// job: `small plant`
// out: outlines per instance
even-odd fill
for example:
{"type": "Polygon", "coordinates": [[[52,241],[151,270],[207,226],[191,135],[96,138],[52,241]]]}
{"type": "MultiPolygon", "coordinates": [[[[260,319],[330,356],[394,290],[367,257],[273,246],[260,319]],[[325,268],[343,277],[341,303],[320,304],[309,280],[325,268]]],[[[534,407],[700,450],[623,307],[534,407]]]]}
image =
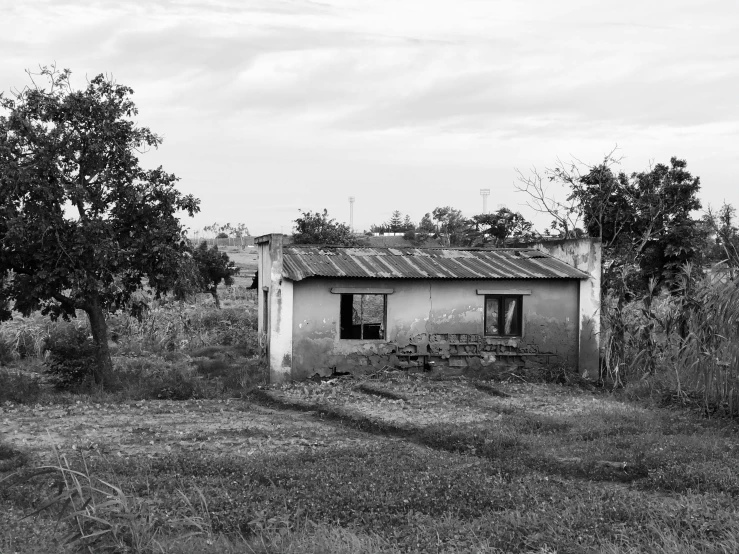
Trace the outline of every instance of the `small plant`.
{"type": "Polygon", "coordinates": [[[63,541],[81,550],[85,549],[91,552],[122,551],[141,553],[153,552],[162,522],[155,514],[151,503],[125,494],[121,488],[100,479],[92,477],[83,458],[83,471],[73,470],[65,456],[56,451],[57,465],[40,469],[52,469],[58,472],[57,494],[47,499],[34,511],[25,517],[34,516],[44,511],[58,508],[58,522],[67,522],[71,530],[63,541]]]}

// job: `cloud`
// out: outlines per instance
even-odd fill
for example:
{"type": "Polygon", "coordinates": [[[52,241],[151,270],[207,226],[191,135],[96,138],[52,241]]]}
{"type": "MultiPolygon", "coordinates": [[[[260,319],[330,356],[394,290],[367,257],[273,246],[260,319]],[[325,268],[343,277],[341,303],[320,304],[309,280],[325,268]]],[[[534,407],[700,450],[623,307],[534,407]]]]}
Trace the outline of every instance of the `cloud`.
{"type": "Polygon", "coordinates": [[[183,177],[182,188],[204,197],[204,221],[222,217],[248,219],[253,231],[274,229],[268,210],[289,222],[299,208],[342,210],[347,188],[357,192],[357,216],[387,208],[388,201],[417,207],[416,218],[440,203],[478,204],[475,189],[496,182],[501,194],[513,179],[513,167],[545,166],[558,156],[599,157],[618,142],[633,162],[626,169],[641,169],[649,158],[664,160],[675,154],[686,157],[703,180],[705,191],[739,171],[733,146],[739,139],[739,107],[734,99],[739,83],[739,5],[735,0],[674,0],[666,10],[663,3],[634,0],[595,4],[590,0],[535,1],[497,0],[371,0],[213,0],[126,2],[107,0],[29,0],[4,6],[0,27],[0,91],[27,83],[22,69],[54,61],[73,70],[73,84],[84,87],[84,77],[107,71],[135,90],[142,122],[167,137],[162,149],[146,157],[183,177]],[[416,190],[421,185],[426,194],[421,207],[416,190]],[[476,195],[470,199],[460,193],[466,186],[476,195]]]}

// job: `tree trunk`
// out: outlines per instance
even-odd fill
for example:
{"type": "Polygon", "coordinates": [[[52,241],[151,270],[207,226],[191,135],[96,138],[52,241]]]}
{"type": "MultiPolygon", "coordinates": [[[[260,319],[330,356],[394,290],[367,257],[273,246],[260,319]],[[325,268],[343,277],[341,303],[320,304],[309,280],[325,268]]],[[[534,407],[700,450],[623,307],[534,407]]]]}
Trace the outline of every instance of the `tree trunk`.
{"type": "Polygon", "coordinates": [[[221,309],[220,301],[218,295],[217,290],[217,286],[211,288],[210,291],[214,299],[216,308],[221,309]]]}
{"type": "Polygon", "coordinates": [[[99,297],[95,294],[89,300],[88,309],[85,310],[88,316],[94,343],[96,347],[96,364],[93,374],[95,384],[104,387],[109,383],[111,378],[113,369],[112,362],[108,345],[108,338],[107,325],[99,297]]]}

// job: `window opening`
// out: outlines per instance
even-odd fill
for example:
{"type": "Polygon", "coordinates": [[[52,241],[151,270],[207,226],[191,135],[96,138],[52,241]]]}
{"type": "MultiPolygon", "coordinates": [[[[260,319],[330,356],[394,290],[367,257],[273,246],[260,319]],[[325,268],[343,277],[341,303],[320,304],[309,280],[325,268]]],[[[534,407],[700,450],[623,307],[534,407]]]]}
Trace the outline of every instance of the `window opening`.
{"type": "Polygon", "coordinates": [[[522,296],[518,295],[513,296],[507,295],[487,295],[485,298],[485,321],[484,323],[485,335],[492,336],[522,336],[522,296]]]}
{"type": "Polygon", "coordinates": [[[385,338],[386,301],[387,295],[383,294],[342,294],[340,304],[340,339],[380,340],[385,338]]]}

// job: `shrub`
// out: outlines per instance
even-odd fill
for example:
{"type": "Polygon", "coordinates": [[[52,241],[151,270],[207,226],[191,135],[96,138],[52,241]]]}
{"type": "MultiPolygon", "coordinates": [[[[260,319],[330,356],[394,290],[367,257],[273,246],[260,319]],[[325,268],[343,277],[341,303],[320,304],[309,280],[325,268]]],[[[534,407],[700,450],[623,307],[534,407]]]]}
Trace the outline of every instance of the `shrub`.
{"type": "Polygon", "coordinates": [[[14,349],[12,344],[4,338],[0,336],[0,366],[8,365],[13,361],[14,357],[14,349]]]}
{"type": "Polygon", "coordinates": [[[23,404],[34,403],[40,394],[41,390],[38,381],[33,377],[20,372],[0,371],[0,403],[8,401],[23,404]]]}
{"type": "Polygon", "coordinates": [[[204,359],[195,361],[195,366],[198,372],[203,375],[210,378],[225,377],[230,373],[231,365],[225,359],[204,359]]]}
{"type": "Polygon", "coordinates": [[[56,388],[65,389],[78,387],[88,383],[94,369],[96,348],[85,327],[78,327],[73,324],[67,324],[56,327],[51,333],[46,342],[46,348],[49,353],[49,359],[47,363],[48,370],[56,379],[56,388]]]}

